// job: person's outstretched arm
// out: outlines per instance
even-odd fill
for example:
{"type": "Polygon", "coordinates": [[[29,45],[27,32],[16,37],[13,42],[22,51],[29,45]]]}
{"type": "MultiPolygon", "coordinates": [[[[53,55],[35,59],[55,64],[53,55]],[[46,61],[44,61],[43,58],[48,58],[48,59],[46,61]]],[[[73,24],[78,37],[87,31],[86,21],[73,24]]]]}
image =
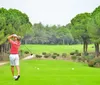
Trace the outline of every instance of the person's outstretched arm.
{"type": "Polygon", "coordinates": [[[11,36],[8,36],[7,40],[8,39],[9,42],[10,40],[13,36],[14,35],[9,35],[11,36]]]}

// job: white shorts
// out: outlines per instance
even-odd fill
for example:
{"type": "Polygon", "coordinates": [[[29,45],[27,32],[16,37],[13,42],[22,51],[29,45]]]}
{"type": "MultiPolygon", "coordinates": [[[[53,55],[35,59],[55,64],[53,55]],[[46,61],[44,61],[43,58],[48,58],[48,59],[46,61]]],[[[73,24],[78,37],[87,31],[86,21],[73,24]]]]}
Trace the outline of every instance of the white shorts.
{"type": "Polygon", "coordinates": [[[10,54],[9,58],[10,60],[10,65],[13,66],[19,66],[19,55],[17,54],[10,54]]]}

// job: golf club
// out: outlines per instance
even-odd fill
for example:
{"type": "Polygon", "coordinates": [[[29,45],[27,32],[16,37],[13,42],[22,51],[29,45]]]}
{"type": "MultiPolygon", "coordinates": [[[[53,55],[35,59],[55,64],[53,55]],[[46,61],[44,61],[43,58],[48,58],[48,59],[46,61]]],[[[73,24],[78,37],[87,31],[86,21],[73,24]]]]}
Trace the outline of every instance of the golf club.
{"type": "Polygon", "coordinates": [[[32,55],[33,54],[31,50],[25,45],[23,46],[27,48],[27,49],[31,54],[32,55]]]}

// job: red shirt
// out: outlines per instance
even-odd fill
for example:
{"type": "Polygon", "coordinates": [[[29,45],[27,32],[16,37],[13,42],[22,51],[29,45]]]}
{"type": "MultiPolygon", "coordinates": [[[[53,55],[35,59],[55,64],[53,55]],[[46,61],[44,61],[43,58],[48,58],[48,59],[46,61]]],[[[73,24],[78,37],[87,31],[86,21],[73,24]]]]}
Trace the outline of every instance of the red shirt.
{"type": "Polygon", "coordinates": [[[11,45],[10,54],[18,54],[18,50],[20,46],[20,42],[18,41],[14,41],[10,39],[9,41],[11,45]]]}

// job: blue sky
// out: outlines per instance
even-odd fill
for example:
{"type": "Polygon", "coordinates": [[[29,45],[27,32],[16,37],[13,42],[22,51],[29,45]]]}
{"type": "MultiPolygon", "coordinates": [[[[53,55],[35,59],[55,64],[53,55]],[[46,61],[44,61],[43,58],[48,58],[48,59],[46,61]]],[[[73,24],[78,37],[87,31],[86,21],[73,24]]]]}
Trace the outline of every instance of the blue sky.
{"type": "Polygon", "coordinates": [[[25,13],[29,16],[30,21],[34,24],[35,23],[42,22],[45,26],[46,24],[53,25],[65,25],[71,22],[69,21],[78,14],[81,13],[87,12],[91,12],[97,7],[100,5],[100,0],[0,0],[0,7],[3,7],[7,9],[12,8],[17,9],[25,13]]]}

